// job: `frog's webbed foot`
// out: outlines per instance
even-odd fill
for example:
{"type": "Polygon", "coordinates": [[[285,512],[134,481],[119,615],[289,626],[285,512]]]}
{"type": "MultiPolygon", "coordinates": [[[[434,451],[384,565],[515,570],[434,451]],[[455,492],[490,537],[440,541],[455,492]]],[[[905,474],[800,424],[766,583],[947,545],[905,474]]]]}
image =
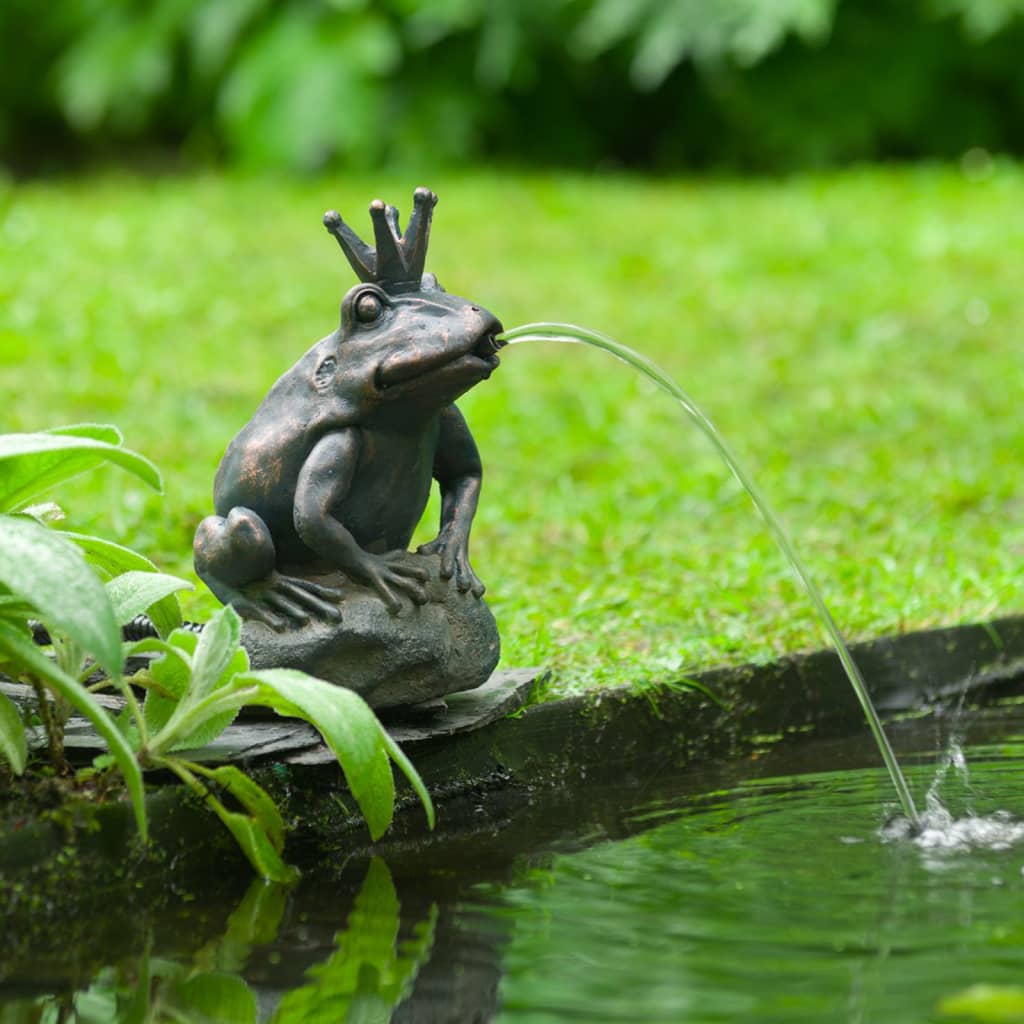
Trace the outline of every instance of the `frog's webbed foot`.
{"type": "Polygon", "coordinates": [[[231,605],[245,618],[263,622],[275,630],[283,629],[291,623],[302,624],[314,617],[338,622],[341,618],[339,603],[343,595],[342,591],[298,577],[283,575],[275,569],[276,554],[270,531],[259,515],[249,509],[239,507],[231,510],[227,517],[211,516],[202,521],[197,530],[194,544],[195,566],[198,574],[222,603],[231,605]]]}
{"type": "Polygon", "coordinates": [[[486,588],[477,576],[470,565],[468,551],[468,541],[443,530],[434,540],[418,547],[418,553],[428,555],[439,555],[441,562],[439,571],[441,578],[448,580],[454,578],[457,589],[462,593],[470,592],[479,599],[484,593],[486,588]]]}
{"type": "Polygon", "coordinates": [[[293,625],[306,624],[311,618],[336,622],[341,621],[342,614],[338,605],[344,592],[337,588],[324,586],[302,578],[284,575],[274,570],[268,577],[239,589],[233,594],[229,603],[245,618],[261,621],[277,632],[293,625]]]}
{"type": "Polygon", "coordinates": [[[423,567],[409,564],[407,551],[396,550],[379,555],[364,553],[355,572],[358,577],[375,590],[391,614],[397,614],[401,608],[400,594],[405,593],[416,605],[425,605],[429,599],[426,588],[430,573],[423,567]]]}

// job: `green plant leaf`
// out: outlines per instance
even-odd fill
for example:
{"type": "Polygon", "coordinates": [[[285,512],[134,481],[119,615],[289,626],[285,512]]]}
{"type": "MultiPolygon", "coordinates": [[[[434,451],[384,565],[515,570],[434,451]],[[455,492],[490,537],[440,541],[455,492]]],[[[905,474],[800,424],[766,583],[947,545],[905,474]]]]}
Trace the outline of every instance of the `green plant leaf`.
{"type": "Polygon", "coordinates": [[[293,670],[278,669],[244,673],[235,677],[233,687],[256,689],[246,699],[246,703],[271,707],[281,715],[303,719],[316,727],[340,763],[349,787],[365,818],[373,840],[379,838],[391,824],[394,807],[394,782],[388,758],[393,757],[420,797],[432,826],[434,819],[432,803],[426,789],[414,768],[383,728],[370,707],[356,693],[293,670]]]}
{"type": "Polygon", "coordinates": [[[27,761],[27,747],[25,727],[17,707],[8,697],[0,693],[0,756],[8,762],[16,775],[20,775],[24,772],[27,761]]]}
{"type": "Polygon", "coordinates": [[[237,674],[247,671],[249,666],[248,655],[239,643],[240,621],[233,609],[223,609],[209,621],[200,636],[185,630],[174,631],[170,639],[170,647],[164,647],[166,656],[150,665],[149,673],[155,685],[148,692],[144,714],[152,733],[150,748],[154,755],[165,751],[197,748],[212,742],[234,719],[244,701],[231,694],[224,694],[225,700],[216,698],[237,674]],[[182,677],[183,658],[168,659],[175,646],[184,647],[191,652],[190,670],[182,677]]]}
{"type": "Polygon", "coordinates": [[[108,424],[82,423],[60,426],[46,429],[43,433],[55,435],[86,438],[120,447],[123,443],[123,434],[116,425],[108,424]]]}
{"type": "MultiPolygon", "coordinates": [[[[130,571],[157,572],[157,566],[144,556],[126,547],[102,538],[66,531],[59,531],[59,534],[78,546],[82,551],[87,561],[96,568],[105,580],[130,571]]],[[[165,638],[182,623],[180,607],[176,597],[169,596],[152,607],[149,614],[160,635],[165,638]]]]}
{"type": "Polygon", "coordinates": [[[81,683],[65,673],[49,658],[38,649],[30,638],[9,623],[0,620],[0,653],[37,677],[75,709],[90,721],[105,741],[123,776],[133,805],[138,829],[144,842],[149,835],[144,801],[144,790],[141,771],[126,740],[110,717],[81,683]]]}
{"type": "Polygon", "coordinates": [[[61,482],[109,461],[119,465],[157,490],[162,492],[162,479],[156,467],[141,455],[108,442],[79,434],[58,433],[0,434],[0,512],[15,511],[35,496],[61,482]]]}
{"type": "MultiPolygon", "coordinates": [[[[83,1024],[108,1024],[108,1022],[124,1020],[118,1013],[117,994],[112,987],[112,980],[102,977],[85,992],[77,993],[74,998],[74,1020],[83,1024]]],[[[59,1016],[50,1019],[59,1021],[59,1016]]]]}
{"type": "Polygon", "coordinates": [[[0,516],[0,583],[32,605],[51,631],[64,634],[98,662],[112,676],[120,675],[122,666],[120,632],[110,600],[101,582],[75,546],[33,520],[14,516],[0,516]]]}
{"type": "Polygon", "coordinates": [[[153,660],[148,667],[131,677],[131,684],[144,687],[147,691],[143,711],[146,725],[151,737],[155,737],[164,727],[171,717],[188,686],[192,668],[191,656],[199,639],[196,635],[184,630],[175,630],[167,641],[154,638],[147,638],[125,646],[126,657],[151,652],[158,653],[163,656],[153,660]]]}
{"type": "Polygon", "coordinates": [[[173,741],[167,749],[173,751],[196,750],[209,745],[229,727],[237,717],[241,704],[229,708],[211,713],[203,718],[201,722],[189,731],[173,741]]]}
{"type": "Polygon", "coordinates": [[[285,864],[270,838],[257,820],[243,813],[228,811],[221,802],[209,793],[206,799],[207,803],[231,833],[253,867],[265,879],[272,882],[293,883],[298,877],[297,870],[285,864]]]}
{"type": "MultiPolygon", "coordinates": [[[[180,702],[175,705],[170,716],[159,730],[155,730],[150,739],[149,748],[151,755],[158,757],[169,751],[178,751],[200,747],[212,741],[234,718],[254,691],[230,687],[218,689],[198,705],[191,708],[183,715],[175,715],[180,702]]],[[[154,721],[162,712],[163,704],[156,703],[154,707],[154,721]]]]}
{"type": "Polygon", "coordinates": [[[225,772],[222,777],[237,798],[256,807],[258,816],[253,816],[229,810],[211,789],[197,778],[196,773],[215,779],[217,771],[176,757],[164,757],[159,760],[159,765],[173,772],[214,812],[231,833],[255,870],[267,881],[289,884],[297,880],[299,873],[284,863],[276,845],[279,839],[283,846],[283,825],[268,796],[238,772],[244,782],[240,782],[231,772],[225,772]],[[263,822],[269,824],[273,835],[268,832],[263,822]]]}
{"type": "Polygon", "coordinates": [[[132,678],[148,689],[178,700],[185,693],[192,671],[192,659],[199,636],[187,630],[174,630],[167,640],[150,637],[124,645],[125,658],[146,653],[157,653],[163,656],[153,660],[147,668],[132,678]]]}
{"type": "MultiPolygon", "coordinates": [[[[214,741],[238,716],[244,701],[237,698],[219,702],[220,710],[208,704],[204,713],[189,715],[187,725],[181,720],[183,731],[180,727],[169,739],[163,738],[158,749],[172,751],[196,750],[214,741]]],[[[161,715],[166,715],[159,729],[166,725],[178,703],[152,691],[145,698],[146,725],[151,719],[150,700],[154,701],[152,714],[154,723],[154,735],[159,731],[156,725],[161,715]]],[[[249,670],[249,655],[240,647],[230,659],[213,692],[219,693],[232,677],[249,670]]]]}
{"type": "Polygon", "coordinates": [[[381,725],[380,730],[385,748],[390,758],[395,762],[406,777],[424,808],[430,829],[435,828],[435,813],[431,798],[421,777],[416,769],[397,743],[381,725]]]}
{"type": "Polygon", "coordinates": [[[36,609],[28,602],[18,596],[3,593],[3,588],[0,588],[0,617],[22,626],[28,631],[27,621],[33,618],[37,615],[36,609]]]}
{"type": "MultiPolygon", "coordinates": [[[[147,688],[147,692],[143,707],[143,715],[150,738],[157,736],[171,718],[177,706],[177,700],[166,696],[154,689],[147,688]]],[[[131,683],[146,685],[144,681],[144,673],[132,678],[131,683]]]]}
{"type": "Polygon", "coordinates": [[[266,791],[234,765],[225,765],[212,769],[201,769],[203,775],[217,783],[229,792],[257,822],[266,834],[275,850],[279,853],[284,849],[284,823],[276,804],[266,791]]]}
{"type": "Polygon", "coordinates": [[[240,649],[241,620],[232,607],[225,607],[212,616],[201,633],[193,656],[192,677],[187,691],[182,699],[181,707],[185,710],[199,703],[218,687],[226,670],[240,649]]]}
{"type": "Polygon", "coordinates": [[[107,582],[106,589],[111,600],[118,625],[125,625],[141,613],[149,611],[151,620],[161,635],[167,635],[181,622],[180,607],[176,616],[162,616],[160,611],[169,597],[177,608],[177,591],[193,588],[191,583],[181,578],[156,572],[130,570],[119,575],[107,582]],[[163,619],[159,623],[157,617],[163,619]]]}

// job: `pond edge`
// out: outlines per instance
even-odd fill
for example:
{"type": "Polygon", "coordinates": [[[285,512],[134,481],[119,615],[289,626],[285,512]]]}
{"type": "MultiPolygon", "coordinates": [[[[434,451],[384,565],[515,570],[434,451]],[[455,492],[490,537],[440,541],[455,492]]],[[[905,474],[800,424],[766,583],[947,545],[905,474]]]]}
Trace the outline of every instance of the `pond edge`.
{"type": "MultiPolygon", "coordinates": [[[[437,843],[495,791],[520,789],[541,800],[545,789],[614,780],[726,761],[807,736],[845,736],[867,727],[835,653],[825,650],[766,663],[714,669],[656,685],[605,689],[528,706],[472,732],[405,743],[404,748],[429,787],[438,809],[437,843]]],[[[141,888],[149,881],[187,887],[189,879],[245,870],[233,843],[208,812],[177,785],[156,783],[146,800],[154,839],[146,850],[139,848],[128,804],[70,805],[6,828],[0,838],[0,898],[16,894],[23,909],[54,914],[79,879],[97,899],[119,887],[141,888]]],[[[851,648],[883,717],[925,713],[957,701],[986,702],[1024,689],[1024,614],[988,622],[924,630],[856,644],[851,648]]],[[[370,843],[361,819],[352,812],[338,765],[277,762],[248,765],[281,805],[291,826],[287,854],[301,863],[368,849],[370,843]]],[[[427,841],[422,809],[407,788],[400,786],[395,826],[379,845],[427,841]]]]}

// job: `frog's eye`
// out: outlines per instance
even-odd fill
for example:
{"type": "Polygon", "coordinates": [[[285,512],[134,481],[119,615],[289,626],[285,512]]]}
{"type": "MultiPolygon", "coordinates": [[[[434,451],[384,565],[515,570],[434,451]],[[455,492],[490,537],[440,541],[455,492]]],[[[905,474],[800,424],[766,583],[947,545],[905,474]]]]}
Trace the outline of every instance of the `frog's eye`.
{"type": "Polygon", "coordinates": [[[354,313],[357,320],[362,323],[369,324],[380,318],[384,310],[384,304],[378,295],[371,291],[365,291],[356,298],[354,305],[354,313]]]}

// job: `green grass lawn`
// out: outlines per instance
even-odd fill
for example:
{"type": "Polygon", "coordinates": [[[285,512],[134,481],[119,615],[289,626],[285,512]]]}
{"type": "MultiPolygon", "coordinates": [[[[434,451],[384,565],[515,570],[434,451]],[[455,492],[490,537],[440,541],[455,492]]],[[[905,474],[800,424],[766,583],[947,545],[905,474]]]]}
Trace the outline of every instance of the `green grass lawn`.
{"type": "MultiPolygon", "coordinates": [[[[164,470],[167,493],[154,497],[112,469],[77,481],[60,495],[73,523],[136,547],[171,572],[190,574],[193,527],[211,508],[211,479],[223,449],[279,374],[337,323],[338,302],[355,278],[319,218],[330,205],[368,235],[367,203],[378,194],[408,210],[413,186],[426,183],[440,193],[428,264],[449,290],[480,301],[510,325],[542,319],[576,322],[604,331],[648,354],[680,380],[732,441],[788,524],[843,629],[853,639],[1010,613],[1024,606],[1024,426],[1020,336],[1024,321],[1024,171],[999,163],[988,179],[968,181],[957,168],[874,169],[773,181],[688,180],[476,174],[285,181],[236,177],[123,177],[0,186],[0,427],[18,431],[77,421],[113,422],[164,470]]],[[[559,692],[605,683],[676,678],[687,670],[821,646],[819,626],[747,499],[670,401],[609,356],[575,346],[522,345],[508,352],[498,373],[460,402],[484,455],[486,480],[472,550],[504,637],[503,665],[544,665],[554,670],[559,692]]],[[[186,601],[186,614],[203,618],[214,602],[202,589],[186,601]]],[[[431,537],[436,504],[420,533],[431,537]]]]}

